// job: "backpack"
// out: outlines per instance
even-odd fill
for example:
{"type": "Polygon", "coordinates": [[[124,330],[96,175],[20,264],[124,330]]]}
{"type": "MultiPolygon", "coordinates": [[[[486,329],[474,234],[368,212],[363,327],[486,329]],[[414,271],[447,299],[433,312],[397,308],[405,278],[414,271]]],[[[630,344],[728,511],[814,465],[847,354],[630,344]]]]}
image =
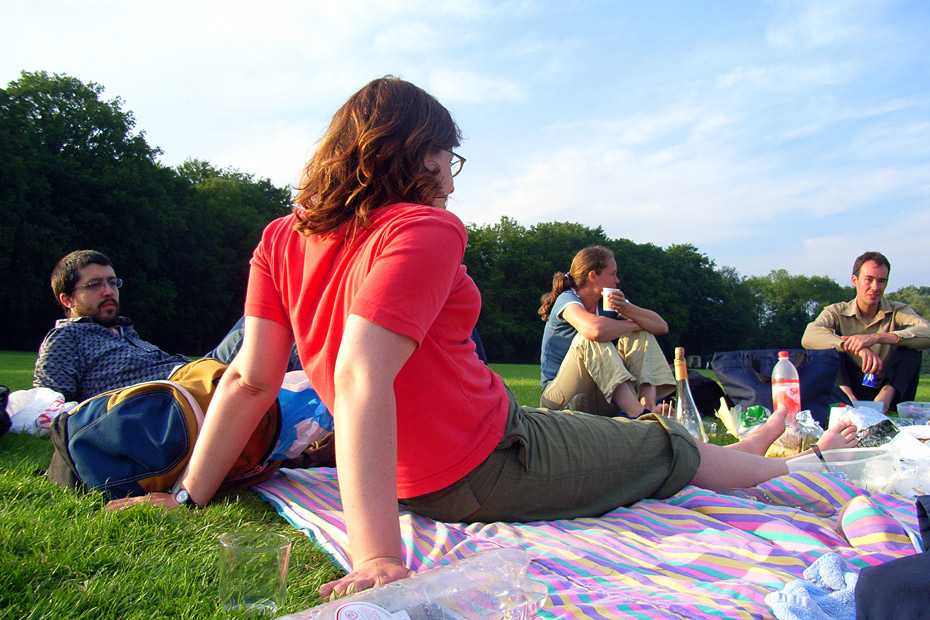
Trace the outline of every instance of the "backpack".
{"type": "MultiPolygon", "coordinates": [[[[228,365],[211,358],[203,358],[184,365],[173,372],[168,380],[145,382],[103,393],[82,402],[70,411],[56,416],[49,430],[54,452],[47,473],[49,479],[65,487],[102,491],[113,498],[143,495],[150,492],[167,491],[178,481],[190,458],[210,400],[228,365]]],[[[268,461],[281,431],[281,413],[277,400],[262,418],[220,489],[222,493],[256,484],[270,476],[280,465],[280,461],[268,461]]]]}

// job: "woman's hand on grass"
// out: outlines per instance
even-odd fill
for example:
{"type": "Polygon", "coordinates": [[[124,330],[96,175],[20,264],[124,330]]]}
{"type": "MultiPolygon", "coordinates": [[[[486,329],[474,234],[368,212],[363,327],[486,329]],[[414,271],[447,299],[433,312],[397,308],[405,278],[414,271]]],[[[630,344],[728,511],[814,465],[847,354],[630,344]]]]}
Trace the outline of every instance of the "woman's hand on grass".
{"type": "Polygon", "coordinates": [[[331,600],[375,587],[387,584],[417,574],[412,570],[407,568],[402,561],[396,558],[374,558],[357,564],[350,573],[340,579],[323,584],[319,589],[321,599],[329,598],[331,600]]]}
{"type": "Polygon", "coordinates": [[[177,508],[179,505],[175,499],[174,495],[169,493],[156,493],[145,494],[144,496],[130,497],[112,500],[106,504],[104,509],[110,511],[115,511],[125,509],[140,504],[151,504],[163,507],[167,509],[177,508]]]}

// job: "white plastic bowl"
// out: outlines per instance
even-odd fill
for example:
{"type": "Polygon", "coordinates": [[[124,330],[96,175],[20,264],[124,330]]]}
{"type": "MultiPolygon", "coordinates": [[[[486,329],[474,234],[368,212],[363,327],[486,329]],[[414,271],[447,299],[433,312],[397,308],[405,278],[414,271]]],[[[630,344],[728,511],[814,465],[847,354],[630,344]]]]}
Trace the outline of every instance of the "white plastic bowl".
{"type": "Polygon", "coordinates": [[[807,472],[829,473],[858,487],[871,492],[892,492],[897,477],[898,459],[896,452],[879,446],[878,448],[856,448],[822,451],[826,465],[819,460],[815,454],[806,454],[786,461],[790,473],[807,472]]]}

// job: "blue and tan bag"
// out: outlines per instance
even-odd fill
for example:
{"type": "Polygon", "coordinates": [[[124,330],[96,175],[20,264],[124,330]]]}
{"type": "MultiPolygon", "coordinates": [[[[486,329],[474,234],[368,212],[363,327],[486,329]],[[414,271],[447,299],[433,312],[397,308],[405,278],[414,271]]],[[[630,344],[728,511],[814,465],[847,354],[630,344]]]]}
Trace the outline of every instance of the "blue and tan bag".
{"type": "MultiPolygon", "coordinates": [[[[189,460],[211,398],[228,365],[211,358],[203,358],[180,367],[165,381],[146,382],[107,392],[86,400],[70,411],[55,418],[49,431],[55,449],[47,475],[52,481],[67,487],[100,490],[115,498],[169,490],[182,474],[189,460]]],[[[220,489],[225,492],[257,483],[265,479],[279,467],[280,461],[269,460],[281,431],[281,413],[277,400],[262,418],[220,489]]]]}

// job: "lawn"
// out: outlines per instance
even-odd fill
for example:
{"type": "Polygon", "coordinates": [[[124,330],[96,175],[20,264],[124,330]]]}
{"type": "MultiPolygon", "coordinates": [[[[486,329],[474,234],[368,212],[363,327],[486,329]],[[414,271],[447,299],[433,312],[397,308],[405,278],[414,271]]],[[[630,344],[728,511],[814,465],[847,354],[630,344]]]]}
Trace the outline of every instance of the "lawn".
{"type": "MultiPolygon", "coordinates": [[[[48,439],[7,433],[0,440],[0,619],[70,618],[177,619],[247,617],[227,613],[217,607],[217,538],[222,532],[257,528],[291,535],[293,543],[288,583],[288,601],[282,613],[294,612],[317,604],[317,586],[337,576],[338,570],[308,537],[298,533],[252,491],[226,497],[197,512],[142,507],[118,513],[103,512],[105,501],[101,495],[83,495],[61,489],[41,476],[52,454],[48,439]]],[[[537,405],[540,392],[538,365],[491,365],[502,376],[522,404],[537,405]]],[[[0,352],[0,383],[14,390],[30,388],[35,353],[0,352]]],[[[930,376],[922,378],[917,400],[930,401],[930,376]]]]}

